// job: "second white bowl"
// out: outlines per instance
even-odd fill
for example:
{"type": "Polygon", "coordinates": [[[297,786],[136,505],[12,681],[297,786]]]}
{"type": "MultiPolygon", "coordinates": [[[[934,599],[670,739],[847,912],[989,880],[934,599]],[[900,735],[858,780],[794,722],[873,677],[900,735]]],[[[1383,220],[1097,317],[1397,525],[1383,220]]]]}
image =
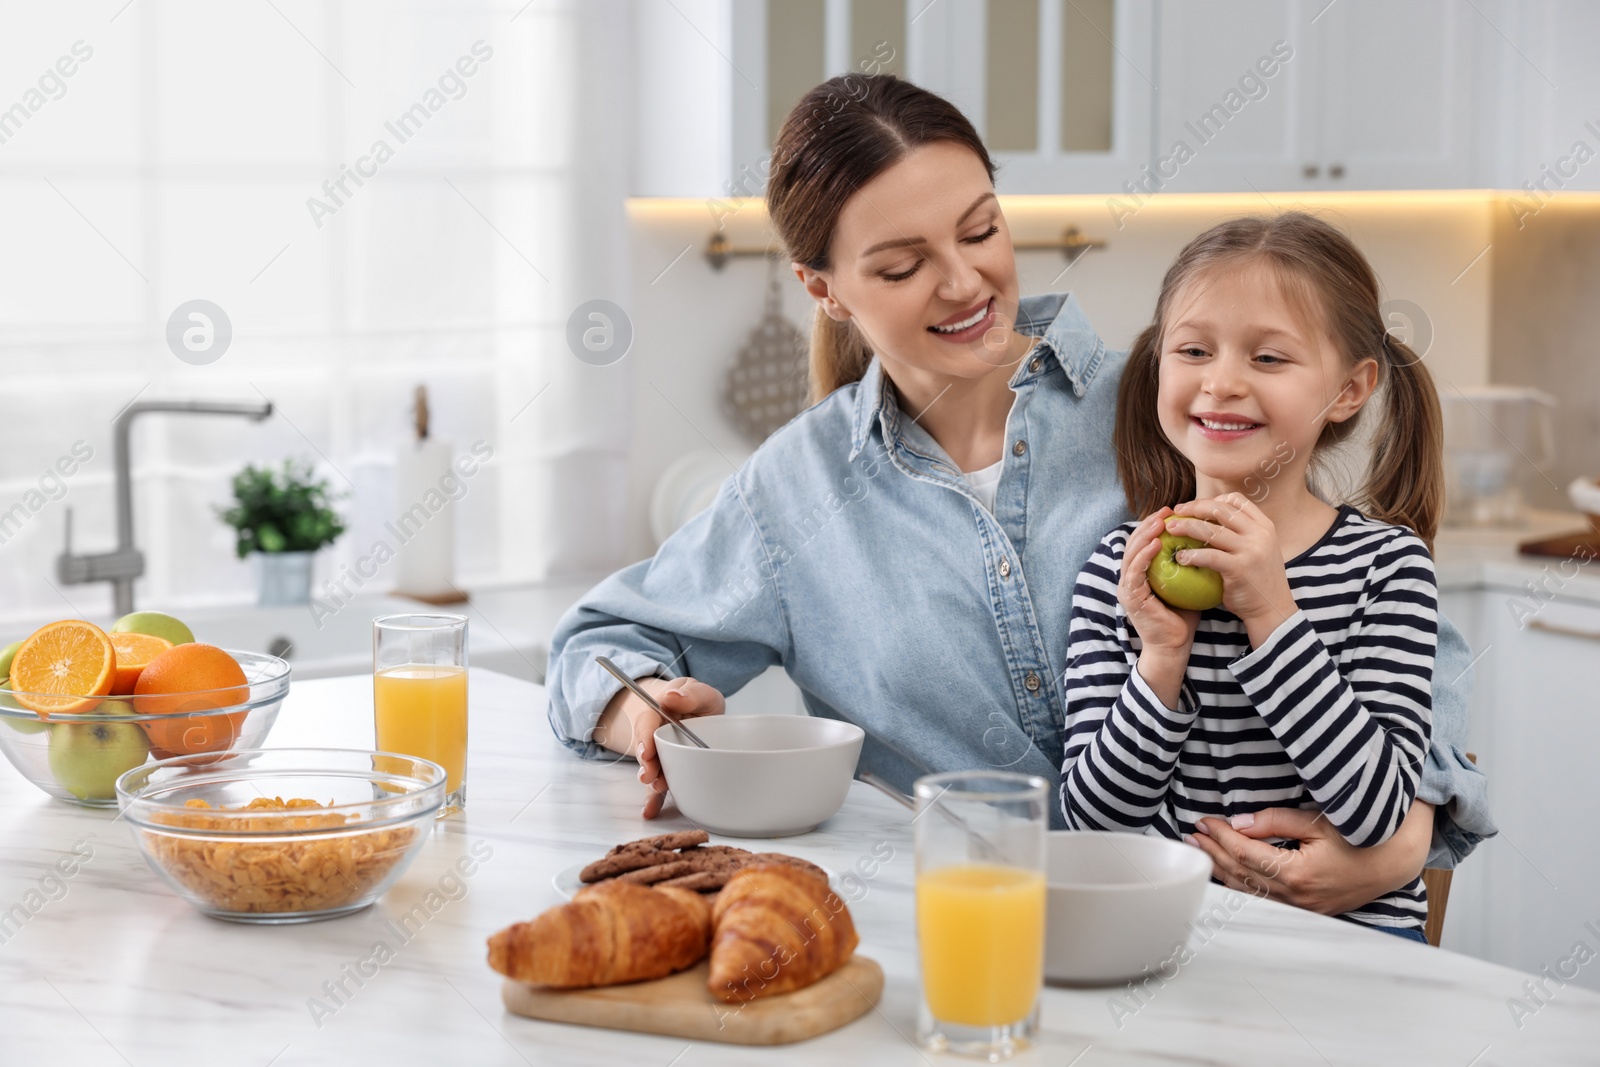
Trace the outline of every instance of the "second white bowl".
{"type": "Polygon", "coordinates": [[[836,813],[844,803],[866,734],[856,725],[832,719],[795,715],[723,715],[690,719],[688,725],[712,747],[703,750],[679,738],[673,726],[666,724],[655,731],[656,748],[671,792],[682,814],[709,831],[727,836],[763,838],[805,834],[836,813]]]}
{"type": "Polygon", "coordinates": [[[1047,915],[1045,973],[1050,980],[1074,984],[1116,983],[1158,969],[1187,941],[1190,925],[1198,914],[1212,870],[1211,859],[1198,848],[1159,837],[1120,832],[1054,831],[1047,836],[1047,915]]]}

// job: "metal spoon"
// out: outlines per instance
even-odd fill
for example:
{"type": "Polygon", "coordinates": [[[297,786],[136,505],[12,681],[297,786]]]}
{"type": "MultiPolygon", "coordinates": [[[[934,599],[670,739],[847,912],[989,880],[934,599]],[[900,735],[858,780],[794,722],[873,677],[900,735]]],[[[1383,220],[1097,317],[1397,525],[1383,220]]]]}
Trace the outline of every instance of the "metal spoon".
{"type": "Polygon", "coordinates": [[[605,656],[596,656],[596,662],[616,678],[634,694],[691,742],[702,749],[712,748],[682,721],[677,715],[664,709],[653,697],[605,656]]]}
{"type": "Polygon", "coordinates": [[[859,780],[877,789],[891,799],[912,811],[916,811],[915,798],[900,792],[886,781],[871,771],[859,774],[859,780]]]}
{"type": "MultiPolygon", "coordinates": [[[[989,861],[1000,863],[1004,861],[998,849],[992,843],[958,815],[940,803],[937,797],[929,800],[929,807],[936,809],[946,819],[967,833],[969,840],[975,843],[979,852],[989,861]]],[[[916,812],[917,806],[915,798],[902,793],[872,771],[859,774],[859,780],[877,789],[909,810],[916,812]]]]}

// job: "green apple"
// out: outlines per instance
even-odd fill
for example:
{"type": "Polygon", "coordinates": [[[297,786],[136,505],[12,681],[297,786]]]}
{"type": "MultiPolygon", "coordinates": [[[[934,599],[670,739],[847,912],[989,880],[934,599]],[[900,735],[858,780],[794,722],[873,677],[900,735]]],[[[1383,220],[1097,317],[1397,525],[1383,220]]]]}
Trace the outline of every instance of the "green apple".
{"type": "Polygon", "coordinates": [[[4,682],[9,686],[8,682],[11,665],[16,653],[24,642],[20,640],[11,643],[0,649],[0,682],[4,682]]]}
{"type": "Polygon", "coordinates": [[[57,717],[49,738],[48,765],[57,782],[75,796],[84,800],[106,800],[115,798],[115,782],[122,773],[144,763],[150,751],[150,744],[144,730],[136,723],[109,721],[106,717],[135,714],[132,705],[125,701],[106,700],[93,711],[80,715],[57,717]]]}
{"type": "Polygon", "coordinates": [[[1174,557],[1175,551],[1206,547],[1206,542],[1164,531],[1159,535],[1162,546],[1147,570],[1147,578],[1153,592],[1168,605],[1181,610],[1204,611],[1219,606],[1223,600],[1223,579],[1219,573],[1209,568],[1179,564],[1174,557]]]}
{"type": "Polygon", "coordinates": [[[10,696],[11,689],[8,685],[0,684],[0,708],[23,711],[26,715],[5,715],[1,717],[7,726],[22,734],[36,734],[48,729],[49,723],[30,710],[25,709],[10,696]]]}
{"type": "MultiPolygon", "coordinates": [[[[16,641],[0,649],[0,708],[21,710],[21,706],[10,695],[9,673],[12,661],[17,651],[24,642],[16,641]]],[[[24,734],[36,734],[46,729],[48,724],[29,711],[29,718],[4,716],[3,721],[10,727],[24,734]]]]}
{"type": "Polygon", "coordinates": [[[118,633],[132,632],[160,637],[175,645],[192,643],[195,639],[191,630],[185,623],[169,614],[153,611],[142,611],[128,614],[117,620],[111,627],[111,632],[118,633]]]}

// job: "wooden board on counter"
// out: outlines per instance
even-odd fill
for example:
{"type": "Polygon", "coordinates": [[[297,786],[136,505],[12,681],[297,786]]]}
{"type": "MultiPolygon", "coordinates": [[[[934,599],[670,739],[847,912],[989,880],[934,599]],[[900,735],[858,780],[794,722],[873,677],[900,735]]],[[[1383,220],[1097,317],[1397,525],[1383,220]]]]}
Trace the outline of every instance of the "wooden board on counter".
{"type": "Polygon", "coordinates": [[[844,967],[803,989],[732,1005],[713,998],[707,987],[709,962],[659,980],[581,990],[559,990],[506,980],[501,991],[506,1008],[513,1013],[541,1020],[678,1037],[691,1040],[753,1045],[775,1045],[795,1042],[835,1030],[870,1010],[879,1000],[885,976],[877,962],[856,954],[844,967]]]}
{"type": "Polygon", "coordinates": [[[1518,547],[1519,553],[1525,555],[1548,556],[1586,560],[1600,554],[1600,533],[1590,530],[1566,535],[1521,543],[1518,547]]]}

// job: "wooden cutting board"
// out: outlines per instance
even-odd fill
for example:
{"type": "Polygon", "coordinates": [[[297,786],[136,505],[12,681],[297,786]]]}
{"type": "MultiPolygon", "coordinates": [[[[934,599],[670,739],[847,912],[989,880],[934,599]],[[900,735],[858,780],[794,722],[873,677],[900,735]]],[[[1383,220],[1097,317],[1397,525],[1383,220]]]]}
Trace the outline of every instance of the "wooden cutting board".
{"type": "Polygon", "coordinates": [[[1577,557],[1580,561],[1586,561],[1596,555],[1600,555],[1600,532],[1590,530],[1572,534],[1522,543],[1518,547],[1520,553],[1525,555],[1550,556],[1565,558],[1577,557]],[[1587,555],[1580,555],[1580,550],[1587,550],[1587,555]]]}
{"type": "Polygon", "coordinates": [[[705,960],[693,968],[662,979],[625,985],[563,991],[506,980],[501,991],[506,1008],[513,1013],[541,1020],[672,1036],[693,1040],[753,1045],[788,1044],[835,1030],[870,1010],[880,998],[884,980],[882,968],[874,961],[856,954],[843,968],[803,989],[753,1000],[745,1004],[726,1004],[712,997],[707,988],[709,965],[705,960]]]}

